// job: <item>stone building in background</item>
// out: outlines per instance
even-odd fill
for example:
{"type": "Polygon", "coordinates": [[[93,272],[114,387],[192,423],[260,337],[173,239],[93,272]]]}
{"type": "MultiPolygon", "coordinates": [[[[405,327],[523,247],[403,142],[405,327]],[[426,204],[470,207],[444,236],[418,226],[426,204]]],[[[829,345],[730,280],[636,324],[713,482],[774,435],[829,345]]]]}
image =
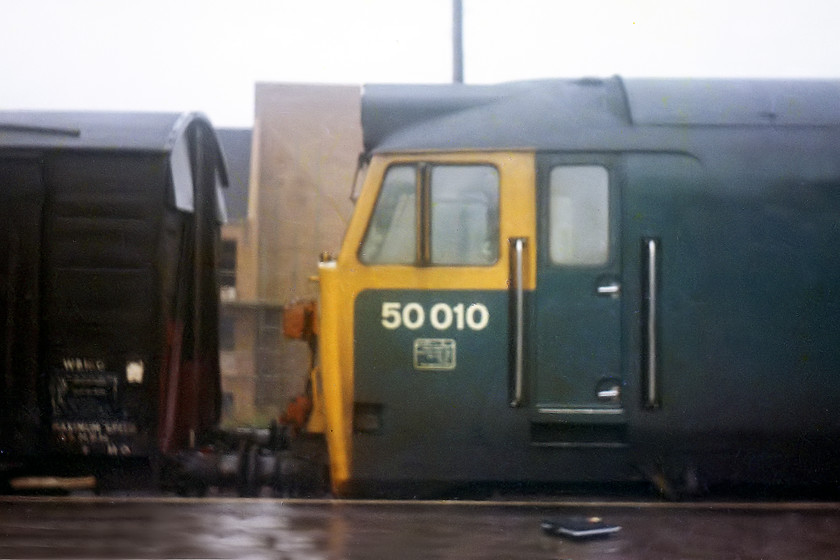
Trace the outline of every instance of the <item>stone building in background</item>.
{"type": "Polygon", "coordinates": [[[362,149],[359,87],[260,83],[255,89],[255,118],[253,130],[220,130],[220,138],[231,172],[231,188],[227,191],[229,219],[222,232],[221,271],[221,356],[225,423],[231,425],[264,425],[279,414],[289,401],[304,390],[310,361],[310,348],[302,341],[285,339],[282,331],[283,307],[296,302],[317,298],[317,258],[322,251],[337,252],[352,209],[350,197],[357,160],[362,149]]]}

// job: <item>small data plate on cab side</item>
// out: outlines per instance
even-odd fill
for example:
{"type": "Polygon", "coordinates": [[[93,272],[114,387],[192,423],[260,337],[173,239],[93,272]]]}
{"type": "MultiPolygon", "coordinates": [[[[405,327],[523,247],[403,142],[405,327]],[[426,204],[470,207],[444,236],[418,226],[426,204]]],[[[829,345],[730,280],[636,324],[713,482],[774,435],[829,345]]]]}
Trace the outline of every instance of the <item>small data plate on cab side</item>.
{"type": "Polygon", "coordinates": [[[414,368],[417,370],[453,370],[456,366],[456,342],[452,339],[430,338],[420,338],[414,340],[413,355],[414,368]]]}

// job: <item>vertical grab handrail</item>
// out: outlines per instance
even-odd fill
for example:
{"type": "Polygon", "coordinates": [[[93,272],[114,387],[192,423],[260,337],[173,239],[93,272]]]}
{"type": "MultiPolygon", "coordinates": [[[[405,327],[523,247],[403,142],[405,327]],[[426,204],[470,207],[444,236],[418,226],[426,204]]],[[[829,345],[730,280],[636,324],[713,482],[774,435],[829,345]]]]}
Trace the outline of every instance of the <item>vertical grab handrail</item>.
{"type": "Polygon", "coordinates": [[[517,407],[521,406],[523,399],[524,371],[524,257],[526,238],[510,238],[510,277],[511,303],[512,351],[512,362],[511,366],[512,374],[510,407],[517,407]]]}
{"type": "Polygon", "coordinates": [[[643,371],[646,377],[645,386],[644,405],[649,408],[657,408],[660,403],[658,371],[658,341],[657,337],[658,323],[658,277],[659,243],[657,239],[645,237],[642,241],[643,248],[644,264],[642,270],[644,278],[643,283],[643,344],[642,353],[643,371]]]}

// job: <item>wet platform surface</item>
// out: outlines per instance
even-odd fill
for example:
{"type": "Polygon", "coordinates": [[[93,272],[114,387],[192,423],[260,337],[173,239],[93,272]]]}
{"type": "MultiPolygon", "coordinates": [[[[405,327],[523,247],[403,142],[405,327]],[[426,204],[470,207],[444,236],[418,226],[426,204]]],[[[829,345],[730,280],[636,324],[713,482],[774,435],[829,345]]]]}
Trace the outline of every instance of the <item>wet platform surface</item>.
{"type": "Polygon", "coordinates": [[[840,505],[833,503],[709,503],[677,504],[650,502],[610,502],[561,500],[554,502],[360,502],[228,499],[0,498],[0,558],[250,558],[301,559],[432,559],[436,558],[525,559],[713,559],[717,560],[834,559],[840,557],[840,505]],[[598,516],[622,529],[608,537],[581,541],[547,534],[540,528],[543,519],[561,519],[567,516],[598,516]]]}

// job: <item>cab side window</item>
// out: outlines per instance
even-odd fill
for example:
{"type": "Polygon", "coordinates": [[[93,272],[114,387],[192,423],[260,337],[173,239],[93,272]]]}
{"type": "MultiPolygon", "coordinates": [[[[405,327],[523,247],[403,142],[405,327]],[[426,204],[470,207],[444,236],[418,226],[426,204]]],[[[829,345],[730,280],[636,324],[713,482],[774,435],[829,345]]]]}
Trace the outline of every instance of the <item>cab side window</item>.
{"type": "Polygon", "coordinates": [[[492,265],[498,258],[499,181],[497,169],[489,166],[465,166],[448,165],[432,167],[431,172],[431,265],[492,265]]]}
{"type": "Polygon", "coordinates": [[[419,266],[490,266],[498,260],[499,246],[499,178],[497,169],[488,165],[443,165],[417,164],[392,166],[386,173],[377,203],[359,254],[360,260],[367,264],[413,264],[419,266]]]}

